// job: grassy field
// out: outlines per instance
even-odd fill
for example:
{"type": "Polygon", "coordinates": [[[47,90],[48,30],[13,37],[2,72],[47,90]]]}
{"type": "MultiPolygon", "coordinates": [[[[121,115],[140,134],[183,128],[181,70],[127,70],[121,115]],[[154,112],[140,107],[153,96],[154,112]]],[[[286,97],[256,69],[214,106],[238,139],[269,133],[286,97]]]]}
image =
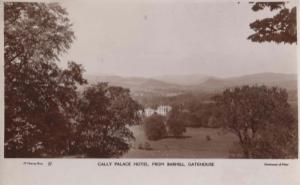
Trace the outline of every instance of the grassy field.
{"type": "Polygon", "coordinates": [[[208,128],[187,128],[187,131],[182,138],[166,138],[156,141],[148,141],[145,136],[143,129],[139,126],[135,126],[131,128],[136,138],[136,140],[133,145],[133,146],[129,152],[122,157],[127,158],[230,158],[230,150],[235,149],[239,147],[237,137],[230,133],[222,131],[222,129],[208,128]],[[151,150],[139,149],[139,145],[144,144],[145,142],[149,143],[152,149],[151,150]],[[209,135],[210,140],[206,139],[209,135]]]}

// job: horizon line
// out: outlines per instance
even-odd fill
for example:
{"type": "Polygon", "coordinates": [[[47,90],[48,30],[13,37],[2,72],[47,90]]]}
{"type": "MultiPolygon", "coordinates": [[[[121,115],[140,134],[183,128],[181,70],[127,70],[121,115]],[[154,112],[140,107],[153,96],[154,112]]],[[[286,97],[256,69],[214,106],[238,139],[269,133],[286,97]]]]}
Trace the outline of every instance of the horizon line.
{"type": "Polygon", "coordinates": [[[173,74],[157,75],[145,76],[135,75],[129,76],[131,75],[122,75],[111,73],[107,73],[93,74],[84,72],[83,76],[84,75],[91,76],[113,76],[127,78],[155,78],[160,77],[177,76],[181,77],[186,76],[199,76],[215,78],[223,79],[239,77],[246,76],[264,74],[274,74],[291,75],[298,75],[298,73],[294,73],[276,72],[265,72],[249,73],[240,75],[224,76],[219,76],[207,74],[201,73],[182,74],[173,74]]]}

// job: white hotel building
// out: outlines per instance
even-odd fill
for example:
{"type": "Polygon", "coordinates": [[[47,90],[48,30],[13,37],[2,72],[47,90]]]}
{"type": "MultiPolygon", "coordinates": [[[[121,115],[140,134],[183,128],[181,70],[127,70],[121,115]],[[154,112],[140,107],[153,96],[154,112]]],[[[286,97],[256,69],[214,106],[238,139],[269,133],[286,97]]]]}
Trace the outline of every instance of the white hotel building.
{"type": "Polygon", "coordinates": [[[170,112],[172,108],[171,106],[165,105],[161,105],[156,108],[158,109],[146,108],[144,110],[144,114],[147,118],[148,117],[154,114],[155,113],[160,114],[158,115],[166,116],[168,112],[170,112]]]}

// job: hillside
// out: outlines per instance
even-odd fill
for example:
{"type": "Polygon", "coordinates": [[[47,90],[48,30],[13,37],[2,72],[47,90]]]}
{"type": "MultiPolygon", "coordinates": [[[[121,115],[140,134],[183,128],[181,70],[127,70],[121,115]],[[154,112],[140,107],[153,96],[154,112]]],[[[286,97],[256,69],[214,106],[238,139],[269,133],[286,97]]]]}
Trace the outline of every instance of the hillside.
{"type": "Polygon", "coordinates": [[[170,83],[180,85],[188,86],[199,85],[199,84],[204,82],[214,77],[209,76],[200,74],[193,74],[189,75],[172,75],[156,76],[152,78],[158,80],[168,83],[170,83]]]}
{"type": "Polygon", "coordinates": [[[87,75],[85,76],[84,76],[88,81],[90,83],[106,82],[110,84],[110,85],[119,86],[126,88],[128,88],[134,93],[154,93],[158,94],[181,93],[186,88],[180,85],[179,85],[168,83],[154,79],[150,78],[136,77],[124,77],[112,75],[102,76],[97,76],[87,75]]]}
{"type": "Polygon", "coordinates": [[[295,74],[291,74],[269,73],[257,73],[259,74],[246,75],[237,77],[225,78],[211,78],[204,82],[199,84],[199,86],[195,87],[198,90],[207,91],[214,90],[218,90],[230,87],[246,85],[261,85],[272,86],[276,86],[290,90],[294,90],[297,89],[297,75],[295,74]]]}
{"type": "Polygon", "coordinates": [[[117,86],[121,86],[125,88],[129,88],[134,94],[144,95],[151,92],[151,95],[157,95],[168,96],[177,95],[185,92],[198,91],[206,92],[223,90],[225,88],[237,86],[248,85],[257,85],[276,86],[290,90],[297,90],[297,74],[266,73],[257,73],[259,74],[254,74],[235,77],[227,78],[222,78],[200,75],[168,76],[164,76],[152,78],[136,77],[124,77],[113,75],[106,75],[98,76],[86,75],[85,78],[91,83],[103,82],[107,82],[112,85],[117,86]]]}

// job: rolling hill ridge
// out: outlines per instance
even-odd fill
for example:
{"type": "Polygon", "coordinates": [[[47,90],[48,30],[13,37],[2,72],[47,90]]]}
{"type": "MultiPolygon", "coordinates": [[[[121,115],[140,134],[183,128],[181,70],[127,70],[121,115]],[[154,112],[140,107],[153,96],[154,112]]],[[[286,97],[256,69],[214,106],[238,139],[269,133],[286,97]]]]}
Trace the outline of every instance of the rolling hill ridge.
{"type": "Polygon", "coordinates": [[[236,86],[249,85],[258,85],[275,86],[288,89],[289,90],[297,90],[297,74],[268,73],[259,73],[255,74],[226,78],[222,78],[210,76],[200,75],[185,75],[162,76],[150,78],[140,77],[123,77],[115,75],[103,75],[99,76],[87,75],[84,76],[88,81],[90,83],[107,82],[111,85],[124,87],[125,88],[129,88],[133,93],[140,92],[147,92],[164,94],[173,93],[181,93],[189,91],[217,91],[222,89],[236,86]]]}

